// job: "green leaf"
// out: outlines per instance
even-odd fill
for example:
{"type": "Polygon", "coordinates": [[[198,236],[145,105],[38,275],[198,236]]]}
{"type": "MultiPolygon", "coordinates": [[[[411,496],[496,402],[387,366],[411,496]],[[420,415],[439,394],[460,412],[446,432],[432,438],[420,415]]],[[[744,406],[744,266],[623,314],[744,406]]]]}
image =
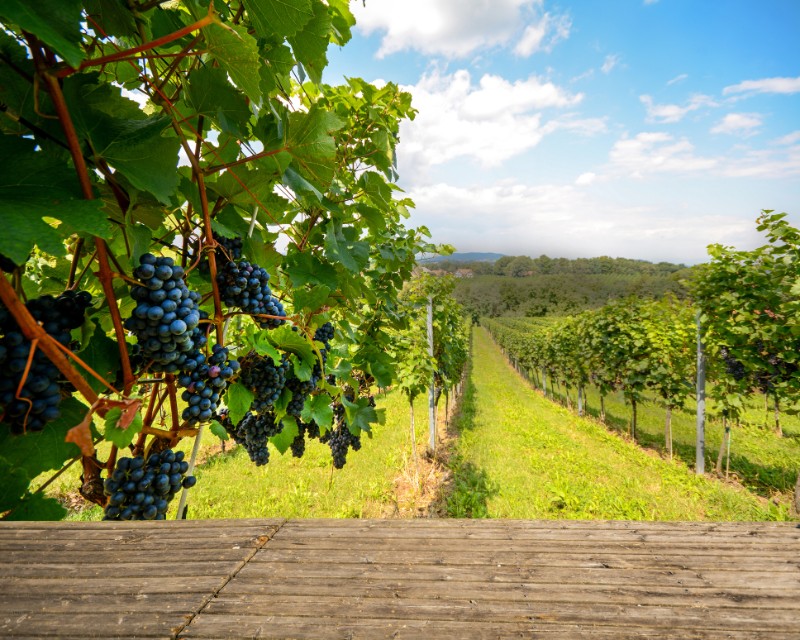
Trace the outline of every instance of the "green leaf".
{"type": "Polygon", "coordinates": [[[19,504],[5,519],[7,521],[57,521],[63,519],[67,511],[56,499],[45,497],[41,492],[25,497],[19,504]]]}
{"type": "Polygon", "coordinates": [[[260,77],[257,71],[260,65],[259,52],[254,38],[248,34],[245,27],[228,24],[224,25],[215,23],[203,29],[209,51],[231,78],[236,86],[240,88],[256,105],[261,103],[260,77]]]}
{"type": "Polygon", "coordinates": [[[228,388],[226,396],[226,402],[229,412],[229,418],[234,425],[238,425],[249,410],[255,396],[249,389],[240,383],[236,382],[228,388]]]}
{"type": "MultiPolygon", "coordinates": [[[[120,354],[118,344],[107,336],[98,324],[96,324],[93,333],[88,343],[79,353],[80,358],[102,377],[113,385],[116,375],[120,368],[120,354]]],[[[91,387],[97,392],[106,391],[106,386],[90,374],[85,372],[79,367],[91,387]]]]}
{"type": "MultiPolygon", "coordinates": [[[[60,469],[65,461],[80,455],[77,445],[64,441],[67,431],[81,422],[87,411],[87,407],[73,398],[66,398],[60,404],[61,417],[47,424],[41,432],[31,432],[18,436],[12,435],[5,425],[0,428],[0,450],[5,458],[14,468],[22,471],[31,480],[42,472],[60,469]]],[[[5,476],[1,473],[0,478],[5,476]]]]}
{"type": "Polygon", "coordinates": [[[141,413],[137,413],[129,426],[125,428],[121,428],[118,424],[120,418],[122,414],[122,410],[115,407],[108,411],[105,417],[105,424],[104,435],[105,439],[113,443],[119,448],[124,448],[131,444],[134,438],[142,429],[143,425],[143,421],[141,413]]]}
{"type": "Polygon", "coordinates": [[[226,430],[218,421],[215,420],[210,423],[209,428],[211,433],[222,441],[227,441],[231,438],[226,430]]]}
{"type": "Polygon", "coordinates": [[[114,36],[138,36],[134,14],[128,7],[126,0],[82,0],[87,12],[101,26],[106,34],[114,36]]]}
{"type": "Polygon", "coordinates": [[[340,262],[345,268],[354,273],[358,273],[367,265],[369,258],[369,244],[358,240],[355,230],[351,228],[343,229],[332,221],[326,225],[325,246],[326,257],[333,262],[340,262]]]}
{"type": "Polygon", "coordinates": [[[277,36],[282,37],[291,36],[296,33],[314,17],[314,12],[311,5],[311,0],[246,0],[245,5],[249,16],[258,36],[269,40],[277,36]]]}
{"type": "Polygon", "coordinates": [[[31,478],[23,469],[16,467],[10,462],[4,458],[0,457],[0,476],[3,480],[0,484],[0,514],[16,507],[28,488],[31,478]]]}
{"type": "Polygon", "coordinates": [[[294,287],[298,288],[307,284],[317,284],[326,286],[332,291],[338,289],[338,281],[335,269],[331,265],[324,263],[315,256],[308,252],[295,252],[288,255],[284,270],[291,280],[294,287]]]}
{"type": "Polygon", "coordinates": [[[248,121],[252,115],[243,95],[236,91],[231,85],[225,70],[208,66],[201,66],[190,74],[186,92],[187,102],[195,109],[196,113],[210,117],[220,128],[224,132],[241,135],[246,131],[248,121]]]}
{"type": "Polygon", "coordinates": [[[63,238],[68,234],[43,220],[45,216],[62,221],[72,230],[84,231],[89,234],[105,238],[111,238],[112,226],[102,208],[102,200],[83,200],[74,172],[56,157],[49,157],[44,152],[35,150],[36,143],[32,140],[0,135],[0,206],[4,226],[8,229],[13,229],[13,233],[0,234],[0,252],[19,264],[24,263],[35,245],[51,255],[60,256],[64,254],[63,238]]]}
{"type": "Polygon", "coordinates": [[[334,414],[331,404],[331,398],[325,394],[313,395],[306,403],[302,412],[301,417],[304,422],[309,422],[312,420],[323,429],[323,433],[332,427],[334,414]]]}
{"type": "Polygon", "coordinates": [[[371,430],[370,425],[378,421],[378,415],[374,407],[369,406],[369,398],[359,398],[354,402],[349,401],[343,396],[341,400],[344,407],[348,425],[351,431],[357,434],[359,429],[368,432],[371,430]]]}
{"type": "Polygon", "coordinates": [[[82,36],[80,29],[81,21],[81,0],[37,0],[33,3],[29,0],[4,0],[0,6],[0,17],[33,34],[65,59],[70,66],[78,67],[85,56],[81,46],[82,36]]]}
{"type": "Polygon", "coordinates": [[[289,130],[286,145],[288,151],[293,157],[303,176],[316,187],[325,190],[330,186],[335,168],[336,147],[331,133],[341,128],[344,123],[333,113],[315,105],[306,113],[294,112],[289,115],[289,130]]]}
{"type": "Polygon", "coordinates": [[[292,330],[290,325],[285,324],[268,332],[267,337],[272,345],[280,351],[297,355],[303,362],[313,365],[316,361],[316,355],[309,341],[301,334],[292,330]]]}
{"type": "Polygon", "coordinates": [[[282,418],[283,427],[280,433],[269,440],[282,455],[288,450],[292,442],[299,432],[299,429],[295,417],[287,415],[282,418]]]}
{"type": "Polygon", "coordinates": [[[312,19],[305,25],[301,31],[288,38],[297,59],[304,67],[312,81],[318,84],[322,81],[322,72],[328,62],[326,55],[331,29],[331,20],[328,14],[328,7],[319,0],[312,0],[314,14],[312,19]]]}
{"type": "Polygon", "coordinates": [[[329,287],[322,285],[317,285],[309,289],[295,289],[293,298],[295,310],[302,310],[312,312],[323,306],[330,296],[331,290],[329,287]]]}

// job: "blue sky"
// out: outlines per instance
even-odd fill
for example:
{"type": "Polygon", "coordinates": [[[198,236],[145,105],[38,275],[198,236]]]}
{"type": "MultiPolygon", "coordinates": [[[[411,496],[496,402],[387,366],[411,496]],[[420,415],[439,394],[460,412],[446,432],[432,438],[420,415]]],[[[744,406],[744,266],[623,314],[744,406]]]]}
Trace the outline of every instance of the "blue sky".
{"type": "Polygon", "coordinates": [[[372,81],[395,81],[412,93],[419,117],[402,126],[398,158],[400,185],[417,204],[410,223],[429,227],[434,241],[454,244],[459,251],[494,251],[514,255],[581,257],[605,255],[689,263],[705,261],[707,244],[720,243],[746,249],[761,243],[753,222],[762,208],[786,211],[793,223],[800,226],[800,0],[626,0],[554,2],[545,0],[368,0],[350,3],[358,22],[353,40],[341,49],[331,50],[324,80],[333,84],[350,75],[372,81]]]}

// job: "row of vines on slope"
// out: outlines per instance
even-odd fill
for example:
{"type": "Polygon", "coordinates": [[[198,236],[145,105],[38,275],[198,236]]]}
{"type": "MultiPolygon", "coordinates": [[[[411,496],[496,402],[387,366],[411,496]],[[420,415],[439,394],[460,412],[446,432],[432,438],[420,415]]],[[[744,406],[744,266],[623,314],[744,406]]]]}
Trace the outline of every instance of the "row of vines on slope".
{"type": "MultiPolygon", "coordinates": [[[[454,298],[455,278],[451,276],[440,277],[422,273],[413,278],[400,297],[410,321],[405,327],[394,332],[392,353],[400,363],[398,367],[398,387],[409,402],[411,441],[414,448],[416,440],[415,432],[414,399],[428,390],[433,392],[435,405],[443,395],[448,403],[453,391],[458,388],[469,354],[469,335],[464,309],[454,298]]],[[[436,435],[434,431],[429,452],[435,452],[436,435]]],[[[435,430],[435,416],[431,428],[435,430]]]]}
{"type": "Polygon", "coordinates": [[[0,514],[7,518],[59,518],[65,511],[30,482],[77,459],[82,463],[82,496],[104,506],[107,519],[164,519],[170,498],[193,483],[189,461],[171,450],[182,438],[199,438],[204,425],[243,444],[256,465],[268,462],[268,442],[299,457],[309,436],[329,442],[337,468],[379,417],[369,393],[373,385],[386,386],[395,381],[398,355],[388,349],[393,329],[404,325],[399,294],[411,274],[417,252],[437,250],[426,241],[427,231],[403,226],[411,201],[397,196],[395,154],[400,122],[415,115],[409,95],[390,82],[380,88],[354,78],[338,88],[321,83],[328,45],[348,42],[354,22],[346,0],[255,0],[156,2],[145,0],[9,0],[0,6],[0,216],[7,232],[0,235],[0,453],[0,514]],[[96,444],[110,441],[109,455],[101,461],[96,444]]]}
{"type": "Polygon", "coordinates": [[[602,397],[612,391],[621,391],[632,407],[631,434],[635,437],[637,406],[646,391],[654,392],[666,406],[665,430],[667,446],[671,453],[670,424],[671,410],[682,407],[695,390],[697,317],[709,365],[707,373],[711,395],[729,434],[730,423],[740,420],[746,397],[758,392],[773,403],[776,429],[780,434],[779,409],[795,412],[800,388],[800,331],[797,320],[800,280],[800,233],[785,221],[785,215],[764,211],[758,220],[758,229],[766,234],[769,243],[752,251],[739,251],[717,245],[710,247],[711,262],[700,266],[691,284],[694,302],[667,297],[659,301],[629,299],[571,317],[533,324],[517,319],[487,319],[483,321],[501,347],[547,392],[547,381],[577,388],[580,413],[586,384],[597,385],[602,397]]]}

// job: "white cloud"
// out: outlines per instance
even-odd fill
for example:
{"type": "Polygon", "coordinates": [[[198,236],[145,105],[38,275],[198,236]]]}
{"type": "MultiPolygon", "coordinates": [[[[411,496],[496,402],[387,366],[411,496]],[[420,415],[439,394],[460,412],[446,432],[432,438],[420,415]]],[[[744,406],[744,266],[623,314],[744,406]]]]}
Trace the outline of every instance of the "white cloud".
{"type": "Polygon", "coordinates": [[[713,99],[708,96],[702,94],[698,94],[691,97],[688,103],[682,106],[673,104],[655,104],[652,97],[646,94],[640,96],[640,101],[645,105],[647,112],[647,119],[649,122],[666,123],[673,123],[678,122],[684,118],[687,114],[703,107],[712,107],[717,106],[713,99]]]}
{"type": "Polygon", "coordinates": [[[485,74],[476,85],[465,69],[443,75],[437,71],[424,75],[416,86],[403,88],[412,93],[414,106],[420,111],[415,120],[403,123],[399,151],[402,171],[405,177],[409,170],[423,176],[427,168],[461,157],[474,159],[484,166],[496,166],[508,159],[536,146],[544,135],[560,129],[589,133],[606,125],[596,119],[581,120],[569,116],[543,121],[542,109],[571,107],[579,103],[584,95],[570,93],[552,83],[535,77],[512,83],[498,76],[485,74]]]}
{"type": "Polygon", "coordinates": [[[726,158],[718,171],[721,175],[731,178],[761,178],[775,180],[800,176],[800,144],[795,143],[793,145],[776,149],[752,149],[738,154],[734,157],[726,158]]]}
{"type": "Polygon", "coordinates": [[[728,134],[746,136],[754,135],[759,127],[763,124],[761,115],[756,113],[729,113],[720,122],[711,129],[711,133],[720,134],[728,134]]]}
{"type": "Polygon", "coordinates": [[[610,152],[609,157],[615,172],[632,177],[641,177],[646,174],[667,172],[676,173],[686,173],[708,171],[714,168],[719,162],[717,158],[695,156],[694,147],[685,137],[677,140],[669,134],[657,132],[644,132],[638,134],[633,138],[624,137],[616,142],[610,152]]]}
{"type": "Polygon", "coordinates": [[[800,143],[800,130],[792,132],[773,141],[774,144],[781,145],[792,145],[800,143]]]}
{"type": "Polygon", "coordinates": [[[669,86],[682,82],[687,79],[689,78],[688,74],[684,73],[683,73],[669,80],[666,84],[669,86]]]}
{"type": "Polygon", "coordinates": [[[578,176],[578,177],[575,181],[575,185],[583,186],[592,184],[597,179],[597,175],[593,172],[585,172],[578,176]]]}
{"type": "Polygon", "coordinates": [[[526,27],[520,39],[513,50],[515,54],[522,57],[527,57],[540,50],[550,52],[557,43],[568,38],[572,24],[570,19],[566,14],[554,15],[545,12],[538,21],[530,24],[526,27]]]}
{"type": "Polygon", "coordinates": [[[723,90],[723,95],[740,94],[774,93],[779,94],[792,94],[800,92],[800,77],[793,78],[785,77],[777,77],[755,80],[747,80],[735,85],[726,86],[723,90]]]}
{"type": "Polygon", "coordinates": [[[357,29],[365,34],[382,33],[383,37],[377,54],[379,58],[402,51],[415,50],[428,55],[440,55],[450,58],[464,57],[477,50],[495,46],[509,45],[519,35],[531,16],[537,17],[524,31],[527,35],[526,47],[531,48],[527,55],[538,49],[546,50],[568,35],[570,23],[564,16],[542,13],[543,0],[471,0],[467,3],[460,0],[371,0],[365,5],[361,2],[350,3],[357,22],[357,29]],[[541,34],[537,42],[535,29],[541,29],[541,34]]]}
{"type": "Polygon", "coordinates": [[[754,234],[752,216],[741,218],[727,214],[708,213],[706,203],[690,203],[678,213],[672,203],[664,205],[656,195],[650,203],[632,206],[572,185],[528,185],[510,180],[483,186],[461,187],[439,183],[411,190],[409,194],[417,204],[411,223],[425,225],[432,231],[434,241],[452,243],[461,251],[500,251],[508,254],[536,256],[545,253],[554,257],[584,257],[604,255],[693,263],[707,260],[706,246],[714,241],[737,246],[751,242],[754,234]]]}
{"type": "Polygon", "coordinates": [[[607,55],[601,68],[601,71],[605,74],[609,73],[616,67],[620,60],[620,56],[615,54],[613,55],[607,55]]]}

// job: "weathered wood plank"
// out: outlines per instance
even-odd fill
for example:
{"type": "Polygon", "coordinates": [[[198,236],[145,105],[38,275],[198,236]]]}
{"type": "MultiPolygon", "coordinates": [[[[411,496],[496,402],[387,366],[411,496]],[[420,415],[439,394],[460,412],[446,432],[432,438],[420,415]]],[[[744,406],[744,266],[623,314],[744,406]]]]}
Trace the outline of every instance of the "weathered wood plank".
{"type": "Polygon", "coordinates": [[[771,556],[740,556],[726,549],[724,554],[712,554],[687,558],[679,554],[646,553],[626,553],[620,551],[602,552],[582,549],[565,554],[564,547],[554,547],[545,552],[535,549],[523,551],[496,551],[437,549],[401,549],[379,545],[376,549],[365,546],[357,548],[339,548],[335,549],[310,547],[304,549],[292,548],[269,547],[256,554],[252,562],[257,563],[289,562],[314,563],[325,563],[402,564],[406,563],[462,565],[523,566],[590,568],[680,568],[726,570],[777,571],[800,572],[800,556],[787,559],[786,554],[771,556]]]}

